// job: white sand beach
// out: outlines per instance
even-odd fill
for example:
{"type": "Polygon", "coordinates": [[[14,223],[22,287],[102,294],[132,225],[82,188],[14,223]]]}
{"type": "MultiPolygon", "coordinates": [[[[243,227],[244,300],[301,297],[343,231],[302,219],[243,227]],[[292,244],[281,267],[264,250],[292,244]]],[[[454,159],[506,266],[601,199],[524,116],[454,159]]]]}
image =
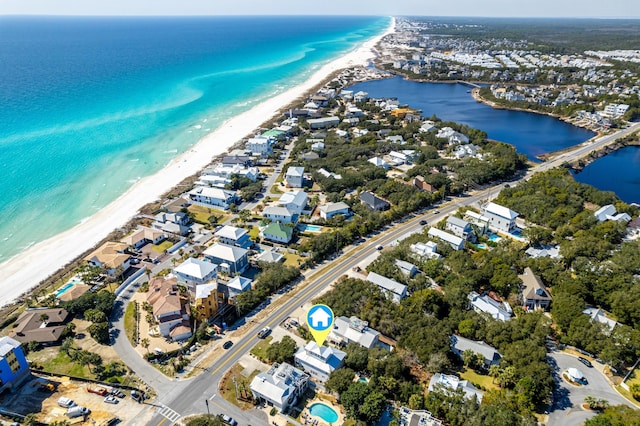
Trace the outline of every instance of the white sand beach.
{"type": "Polygon", "coordinates": [[[173,160],[164,168],[155,174],[144,178],[139,181],[120,197],[80,224],[58,235],[35,245],[23,252],[0,264],[0,272],[2,291],[0,295],[0,306],[5,306],[36,286],[43,280],[96,244],[115,229],[123,225],[134,216],[143,205],[156,201],[165,193],[184,179],[196,173],[210,163],[214,157],[226,151],[279,111],[325,80],[330,75],[339,70],[359,65],[364,65],[374,57],[374,47],[382,37],[393,32],[395,27],[395,19],[391,23],[386,32],[367,41],[356,49],[322,67],[303,83],[254,107],[250,110],[227,121],[214,131],[200,140],[193,148],[173,160]]]}

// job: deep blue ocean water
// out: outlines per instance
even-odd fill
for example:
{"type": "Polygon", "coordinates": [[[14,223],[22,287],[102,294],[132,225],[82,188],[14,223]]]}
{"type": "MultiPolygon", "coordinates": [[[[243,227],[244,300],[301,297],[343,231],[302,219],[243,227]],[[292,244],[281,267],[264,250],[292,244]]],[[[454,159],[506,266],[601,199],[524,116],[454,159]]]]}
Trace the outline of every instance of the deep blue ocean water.
{"type": "Polygon", "coordinates": [[[341,55],[387,28],[390,19],[370,17],[194,17],[166,18],[8,17],[0,17],[0,193],[0,262],[31,245],[71,227],[112,201],[140,178],[157,171],[227,119],[303,81],[323,64],[341,55]]]}
{"type": "Polygon", "coordinates": [[[365,82],[354,85],[349,90],[368,92],[371,97],[397,97],[400,103],[422,110],[422,115],[428,118],[434,115],[443,120],[463,123],[487,133],[489,138],[514,145],[518,151],[526,155],[534,161],[537,155],[558,150],[581,143],[595,135],[593,132],[566,123],[549,116],[526,112],[497,109],[475,101],[469,92],[471,88],[462,84],[428,83],[405,80],[399,76],[388,79],[365,82]]]}
{"type": "Polygon", "coordinates": [[[599,159],[585,167],[581,172],[573,174],[577,181],[591,185],[603,190],[608,190],[613,191],[624,201],[628,203],[640,203],[640,147],[634,146],[629,146],[613,152],[599,159]]]}

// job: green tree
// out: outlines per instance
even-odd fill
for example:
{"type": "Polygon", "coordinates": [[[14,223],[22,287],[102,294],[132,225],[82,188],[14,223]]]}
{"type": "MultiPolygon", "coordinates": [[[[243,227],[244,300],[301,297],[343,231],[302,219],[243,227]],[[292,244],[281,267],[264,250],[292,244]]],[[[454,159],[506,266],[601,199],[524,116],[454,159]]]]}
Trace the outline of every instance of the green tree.
{"type": "Polygon", "coordinates": [[[422,410],[424,407],[424,399],[422,395],[420,394],[412,394],[409,399],[409,408],[413,410],[422,410]]]}
{"type": "Polygon", "coordinates": [[[140,343],[143,348],[147,351],[147,355],[149,352],[149,350],[148,349],[150,345],[150,341],[148,337],[147,339],[146,337],[142,339],[141,339],[140,343]]]}
{"type": "Polygon", "coordinates": [[[88,309],[84,314],[85,319],[94,323],[96,323],[107,322],[107,318],[105,313],[104,312],[97,309],[88,309]]]}
{"type": "Polygon", "coordinates": [[[366,421],[368,425],[369,424],[373,424],[376,420],[378,420],[384,411],[387,405],[387,401],[383,394],[379,392],[374,391],[367,395],[364,400],[362,405],[359,409],[359,417],[366,421]]]}
{"type": "Polygon", "coordinates": [[[340,399],[350,418],[356,419],[359,417],[360,409],[366,398],[369,395],[370,391],[367,384],[360,382],[353,382],[346,391],[341,394],[340,399]]]}
{"type": "Polygon", "coordinates": [[[90,325],[87,329],[91,336],[97,342],[101,344],[107,344],[110,342],[109,325],[106,321],[101,323],[94,323],[90,325]]]}
{"type": "Polygon", "coordinates": [[[326,384],[327,389],[340,394],[344,393],[354,381],[355,374],[354,370],[344,367],[346,368],[340,368],[332,372],[326,384]]]}
{"type": "Polygon", "coordinates": [[[295,342],[289,335],[285,335],[280,342],[273,343],[267,348],[266,355],[270,362],[279,362],[277,363],[287,362],[292,363],[297,347],[295,342]]]}

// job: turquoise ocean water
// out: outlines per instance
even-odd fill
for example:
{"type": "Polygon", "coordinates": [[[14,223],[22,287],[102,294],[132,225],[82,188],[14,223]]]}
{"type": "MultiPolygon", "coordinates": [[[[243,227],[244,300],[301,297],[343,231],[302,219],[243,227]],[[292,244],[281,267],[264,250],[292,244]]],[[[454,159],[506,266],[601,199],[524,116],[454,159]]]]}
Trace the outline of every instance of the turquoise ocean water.
{"type": "Polygon", "coordinates": [[[0,195],[0,262],[39,242],[75,225],[115,199],[140,178],[156,172],[226,120],[279,93],[302,82],[321,66],[385,30],[390,23],[389,18],[361,17],[219,17],[145,18],[0,17],[0,195]]]}

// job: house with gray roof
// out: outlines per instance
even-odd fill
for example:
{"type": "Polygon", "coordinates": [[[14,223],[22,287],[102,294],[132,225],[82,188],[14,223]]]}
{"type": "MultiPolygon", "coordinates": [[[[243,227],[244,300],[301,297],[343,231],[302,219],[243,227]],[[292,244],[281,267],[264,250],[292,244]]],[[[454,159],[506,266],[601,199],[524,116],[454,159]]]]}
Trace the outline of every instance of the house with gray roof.
{"type": "Polygon", "coordinates": [[[183,236],[189,232],[190,228],[190,218],[186,213],[180,212],[161,212],[154,216],[155,220],[152,225],[153,228],[166,232],[183,236]]]}
{"type": "Polygon", "coordinates": [[[266,206],[262,212],[263,218],[267,219],[273,222],[290,223],[297,223],[299,215],[285,207],[277,206],[266,206]]]}
{"type": "Polygon", "coordinates": [[[218,265],[218,271],[222,271],[230,275],[240,274],[246,270],[249,265],[248,258],[248,250],[243,248],[220,243],[216,243],[203,252],[205,258],[218,265]]]}
{"type": "Polygon", "coordinates": [[[461,359],[465,351],[470,350],[483,356],[486,369],[492,365],[497,365],[502,357],[497,350],[484,342],[480,341],[475,341],[456,335],[452,335],[450,339],[451,341],[451,351],[461,359]]]}
{"type": "Polygon", "coordinates": [[[275,363],[266,373],[260,373],[251,381],[250,388],[254,398],[259,401],[263,401],[284,413],[288,412],[289,408],[296,404],[299,398],[303,395],[307,388],[309,383],[309,376],[302,371],[286,363],[279,364],[275,363]]]}
{"type": "Polygon", "coordinates": [[[389,295],[394,302],[398,303],[407,296],[407,286],[404,285],[394,280],[385,277],[378,274],[374,272],[370,272],[367,277],[367,281],[372,283],[379,287],[383,292],[389,295]]]}
{"type": "Polygon", "coordinates": [[[305,191],[299,190],[283,193],[278,201],[278,205],[285,208],[294,213],[300,215],[304,210],[307,204],[308,196],[305,191]]]}
{"type": "Polygon", "coordinates": [[[322,205],[319,209],[321,217],[326,220],[331,219],[335,216],[340,215],[347,217],[351,215],[350,207],[346,203],[342,202],[335,203],[330,203],[322,205]]]}
{"type": "Polygon", "coordinates": [[[255,261],[257,262],[274,263],[278,263],[284,260],[284,255],[273,250],[265,250],[257,256],[256,255],[255,261]]]}
{"type": "Polygon", "coordinates": [[[356,343],[368,349],[378,345],[380,333],[377,331],[368,327],[368,322],[360,319],[354,316],[348,318],[344,316],[334,318],[334,326],[328,337],[329,341],[338,345],[345,346],[351,343],[356,343]]]}
{"type": "Polygon", "coordinates": [[[483,392],[475,388],[475,386],[466,380],[461,380],[456,376],[439,373],[435,373],[432,377],[428,388],[429,392],[437,391],[439,390],[445,392],[454,392],[460,389],[464,392],[466,398],[470,399],[477,398],[478,402],[482,402],[483,392]]]}
{"type": "Polygon", "coordinates": [[[240,247],[247,249],[251,247],[253,243],[250,239],[249,232],[245,229],[232,226],[226,225],[216,231],[214,235],[219,238],[219,242],[227,245],[240,247]]]}
{"type": "Polygon", "coordinates": [[[542,281],[533,272],[530,267],[526,267],[523,274],[517,276],[522,280],[521,293],[522,301],[523,305],[526,310],[536,310],[541,309],[547,311],[549,310],[552,298],[542,281]]]}
{"type": "Polygon", "coordinates": [[[310,341],[307,345],[298,349],[294,356],[296,367],[301,368],[304,372],[308,374],[313,378],[321,382],[326,382],[332,372],[341,367],[344,363],[346,353],[336,348],[325,346],[320,346],[314,341],[310,341]]]}
{"type": "Polygon", "coordinates": [[[382,211],[390,209],[390,204],[386,201],[372,193],[368,191],[360,193],[360,199],[362,203],[363,203],[372,210],[382,211]]]}
{"type": "Polygon", "coordinates": [[[289,167],[285,175],[285,178],[287,186],[295,188],[302,188],[304,185],[304,167],[289,167]]]}
{"type": "Polygon", "coordinates": [[[459,237],[464,239],[468,239],[469,235],[471,234],[472,230],[470,223],[464,220],[454,216],[449,216],[446,221],[446,230],[459,237]]]}
{"type": "Polygon", "coordinates": [[[396,259],[394,262],[395,266],[405,275],[411,278],[412,277],[418,272],[418,268],[413,264],[404,260],[396,259]]]}
{"type": "Polygon", "coordinates": [[[489,202],[482,207],[482,215],[488,218],[490,227],[506,233],[510,233],[516,230],[516,219],[519,214],[505,207],[492,202],[489,202]]]}
{"type": "Polygon", "coordinates": [[[485,314],[497,320],[506,321],[510,319],[513,313],[513,312],[510,306],[507,302],[499,302],[493,299],[486,294],[480,295],[474,291],[468,294],[468,299],[470,303],[470,308],[477,312],[485,314]]]}
{"type": "Polygon", "coordinates": [[[228,294],[227,295],[230,300],[234,298],[241,293],[250,290],[252,286],[252,280],[248,278],[239,275],[229,280],[225,285],[228,294]]]}
{"type": "Polygon", "coordinates": [[[465,244],[465,240],[457,236],[441,230],[437,228],[431,227],[428,232],[428,236],[431,237],[436,238],[444,242],[449,244],[454,250],[462,250],[465,244]]]}

